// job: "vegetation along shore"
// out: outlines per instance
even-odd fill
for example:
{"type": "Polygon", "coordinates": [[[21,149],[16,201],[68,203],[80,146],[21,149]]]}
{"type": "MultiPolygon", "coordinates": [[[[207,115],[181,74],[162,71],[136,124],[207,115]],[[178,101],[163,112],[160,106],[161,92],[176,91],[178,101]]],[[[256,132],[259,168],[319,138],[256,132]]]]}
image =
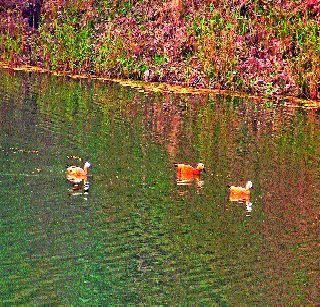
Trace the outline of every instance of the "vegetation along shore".
{"type": "Polygon", "coordinates": [[[81,0],[0,0],[0,61],[10,67],[18,67],[30,65],[51,71],[58,71],[76,75],[89,75],[108,78],[121,78],[154,82],[161,82],[200,89],[231,90],[267,96],[292,96],[304,99],[320,100],[320,0],[293,1],[281,0],[274,1],[256,0],[193,1],[172,0],[164,1],[147,0],[133,1],[81,0]]]}

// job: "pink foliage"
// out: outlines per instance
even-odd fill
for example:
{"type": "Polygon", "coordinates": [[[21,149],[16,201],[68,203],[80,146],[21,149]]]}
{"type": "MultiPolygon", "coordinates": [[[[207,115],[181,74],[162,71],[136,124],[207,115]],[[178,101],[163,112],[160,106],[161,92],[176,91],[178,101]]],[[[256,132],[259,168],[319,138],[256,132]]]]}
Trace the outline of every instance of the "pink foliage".
{"type": "MultiPolygon", "coordinates": [[[[303,36],[305,32],[299,33],[291,29],[289,33],[282,29],[285,20],[290,27],[290,22],[297,22],[298,15],[301,26],[308,28],[311,22],[317,21],[320,27],[320,0],[293,1],[285,0],[266,1],[234,0],[213,0],[197,1],[168,0],[160,2],[156,0],[124,1],[80,0],[43,0],[41,12],[44,21],[43,26],[46,36],[42,43],[54,46],[58,41],[54,34],[57,26],[60,30],[67,20],[74,31],[72,35],[76,36],[83,29],[87,29],[89,35],[87,48],[91,48],[91,54],[78,65],[73,64],[75,72],[86,72],[92,67],[96,58],[107,44],[111,50],[107,56],[111,66],[99,69],[94,73],[117,77],[127,77],[141,79],[148,81],[162,81],[202,88],[212,87],[238,89],[256,93],[275,95],[281,94],[298,95],[302,93],[302,83],[308,82],[307,95],[312,98],[318,97],[319,93],[318,85],[320,76],[318,72],[313,72],[315,66],[296,41],[297,37],[303,36]],[[199,49],[203,46],[213,50],[200,54],[199,49]],[[303,69],[308,70],[302,82],[303,69]],[[296,58],[300,60],[300,67],[296,66],[296,58]],[[210,28],[210,22],[216,22],[215,26],[210,28]],[[240,25],[246,27],[243,31],[240,25]]],[[[0,33],[6,33],[12,38],[20,38],[20,54],[12,56],[15,60],[29,64],[35,57],[37,65],[51,66],[52,56],[42,52],[42,48],[35,48],[39,42],[38,31],[31,31],[22,15],[27,0],[0,0],[0,33]]],[[[65,63],[60,58],[54,62],[59,69],[69,69],[72,65],[66,58],[65,63]]]]}

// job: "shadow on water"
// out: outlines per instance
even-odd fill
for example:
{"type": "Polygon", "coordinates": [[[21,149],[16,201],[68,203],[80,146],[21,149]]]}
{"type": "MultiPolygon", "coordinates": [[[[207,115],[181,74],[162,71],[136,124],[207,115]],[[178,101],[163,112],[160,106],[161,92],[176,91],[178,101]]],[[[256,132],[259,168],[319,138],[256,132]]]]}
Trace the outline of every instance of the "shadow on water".
{"type": "Polygon", "coordinates": [[[319,264],[319,181],[319,109],[301,109],[243,97],[147,93],[115,84],[90,81],[71,81],[50,76],[0,71],[0,228],[0,299],[1,303],[110,304],[170,304],[186,303],[251,304],[316,303],[320,301],[319,264]],[[88,182],[80,182],[78,188],[67,183],[65,169],[68,164],[82,165],[82,161],[91,161],[93,166],[89,176],[90,190],[86,191],[88,182]],[[207,172],[191,182],[177,181],[173,162],[196,164],[199,160],[206,164],[207,172]],[[250,198],[239,201],[230,201],[228,185],[244,186],[247,180],[254,182],[250,198]]]}

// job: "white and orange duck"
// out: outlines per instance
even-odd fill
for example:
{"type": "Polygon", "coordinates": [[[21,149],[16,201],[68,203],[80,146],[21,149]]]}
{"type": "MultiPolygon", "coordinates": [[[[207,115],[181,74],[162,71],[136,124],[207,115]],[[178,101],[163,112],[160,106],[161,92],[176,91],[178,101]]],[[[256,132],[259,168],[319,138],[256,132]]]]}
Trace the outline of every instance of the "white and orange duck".
{"type": "Polygon", "coordinates": [[[88,170],[91,166],[92,165],[88,162],[85,162],[84,166],[83,168],[76,166],[71,166],[67,168],[67,178],[70,182],[75,183],[79,183],[82,181],[86,181],[87,179],[88,174],[88,170]]]}
{"type": "Polygon", "coordinates": [[[252,187],[252,182],[248,180],[245,186],[246,187],[232,186],[228,186],[230,191],[229,198],[230,201],[249,201],[250,199],[250,190],[252,187]]]}

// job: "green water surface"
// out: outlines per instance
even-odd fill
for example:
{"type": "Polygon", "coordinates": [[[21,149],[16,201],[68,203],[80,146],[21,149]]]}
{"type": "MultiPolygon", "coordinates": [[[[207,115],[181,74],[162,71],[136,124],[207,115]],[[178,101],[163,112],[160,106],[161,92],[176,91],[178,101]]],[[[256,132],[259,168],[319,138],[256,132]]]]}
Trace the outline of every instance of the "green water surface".
{"type": "Polygon", "coordinates": [[[29,73],[0,71],[0,302],[14,304],[128,304],[185,304],[214,303],[227,305],[238,304],[303,304],[320,302],[320,245],[319,110],[292,108],[280,104],[230,96],[161,94],[95,81],[78,81],[29,73]],[[173,162],[195,163],[202,161],[208,172],[202,176],[202,186],[177,186],[173,162]],[[73,192],[65,176],[66,167],[71,164],[82,166],[85,161],[91,161],[89,193],[73,192]],[[247,179],[253,182],[250,204],[229,201],[227,184],[245,185],[247,179]]]}

